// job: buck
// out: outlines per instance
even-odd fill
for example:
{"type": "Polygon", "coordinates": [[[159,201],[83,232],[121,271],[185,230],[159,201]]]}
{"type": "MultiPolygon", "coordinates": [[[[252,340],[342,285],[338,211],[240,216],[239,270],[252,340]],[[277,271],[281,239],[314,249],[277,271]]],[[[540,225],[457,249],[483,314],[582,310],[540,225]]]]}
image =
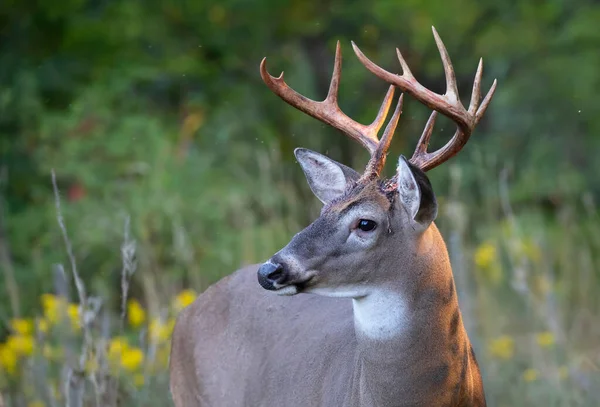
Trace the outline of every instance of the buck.
{"type": "Polygon", "coordinates": [[[341,70],[341,50],[338,42],[329,93],[324,101],[318,103],[299,94],[284,83],[283,74],[277,78],[268,74],[264,58],[259,69],[263,80],[272,91],[289,104],[349,135],[369,151],[370,159],[363,174],[320,154],[303,148],[294,152],[313,192],[324,205],[319,217],[264,264],[243,268],[207,289],[196,301],[179,315],[173,335],[170,367],[172,396],[177,407],[207,406],[333,406],[486,406],[480,371],[460,314],[451,266],[445,243],[434,223],[438,210],[434,193],[425,172],[447,161],[463,148],[489,104],[496,88],[496,80],[482,102],[480,90],[483,62],[477,67],[469,109],[460,102],[454,70],[445,47],[434,28],[433,33],[443,62],[447,89],[443,96],[427,89],[415,79],[402,55],[397,51],[403,75],[390,74],[367,58],[353,42],[353,48],[360,62],[373,74],[391,84],[373,124],[363,126],[340,111],[337,101],[341,70]],[[400,156],[396,173],[389,181],[381,178],[387,153],[402,110],[402,95],[381,137],[377,138],[392,103],[395,86],[433,110],[411,159],[400,156]],[[427,152],[437,111],[453,120],[458,128],[449,142],[437,151],[427,152]]]}

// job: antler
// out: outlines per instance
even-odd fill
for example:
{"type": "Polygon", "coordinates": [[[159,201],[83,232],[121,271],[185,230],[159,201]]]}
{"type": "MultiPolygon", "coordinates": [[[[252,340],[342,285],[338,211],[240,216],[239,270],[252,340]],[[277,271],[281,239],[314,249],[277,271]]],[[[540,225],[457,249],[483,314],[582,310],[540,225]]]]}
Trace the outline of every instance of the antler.
{"type": "Polygon", "coordinates": [[[432,27],[434,37],[443,63],[446,80],[446,91],[445,95],[440,95],[424,87],[416,80],[398,49],[396,49],[398,58],[403,71],[402,75],[393,74],[383,69],[368,59],[352,41],[352,46],[357,56],[366,68],[378,77],[408,93],[427,106],[434,110],[427,123],[410,162],[426,171],[438,166],[458,153],[468,141],[475,127],[485,112],[496,89],[497,82],[495,79],[491,88],[481,103],[481,96],[480,89],[483,65],[481,58],[475,77],[469,109],[465,109],[459,98],[456,79],[453,67],[446,49],[436,30],[432,27]],[[453,120],[457,125],[457,129],[453,137],[445,146],[431,153],[427,152],[427,148],[435,122],[437,114],[436,110],[453,120]]]}
{"type": "Polygon", "coordinates": [[[399,100],[396,109],[380,140],[377,135],[387,116],[394,94],[394,85],[390,86],[377,115],[374,121],[369,125],[364,125],[355,121],[342,112],[338,104],[338,92],[341,73],[341,50],[339,40],[336,47],[334,68],[329,90],[327,97],[322,101],[315,101],[305,97],[288,86],[283,79],[283,71],[278,78],[269,75],[266,66],[266,57],[262,61],[260,67],[261,77],[268,87],[277,95],[289,104],[315,118],[336,128],[357,141],[369,151],[371,158],[363,177],[377,177],[383,168],[387,152],[391,142],[402,109],[402,95],[399,100]]]}

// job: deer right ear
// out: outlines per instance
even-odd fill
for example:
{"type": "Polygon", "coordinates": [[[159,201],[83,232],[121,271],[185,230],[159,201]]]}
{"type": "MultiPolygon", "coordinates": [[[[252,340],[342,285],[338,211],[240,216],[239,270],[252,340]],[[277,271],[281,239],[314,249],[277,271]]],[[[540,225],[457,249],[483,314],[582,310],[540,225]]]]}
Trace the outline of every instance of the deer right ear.
{"type": "Polygon", "coordinates": [[[348,184],[354,182],[359,179],[360,174],[354,170],[323,155],[307,149],[301,148],[296,148],[294,153],[306,176],[309,186],[317,198],[326,204],[330,202],[344,193],[348,184]]]}
{"type": "Polygon", "coordinates": [[[397,179],[399,198],[401,203],[407,211],[410,218],[425,228],[436,219],[438,208],[436,198],[429,180],[423,171],[409,162],[404,156],[400,156],[397,169],[397,179]]]}

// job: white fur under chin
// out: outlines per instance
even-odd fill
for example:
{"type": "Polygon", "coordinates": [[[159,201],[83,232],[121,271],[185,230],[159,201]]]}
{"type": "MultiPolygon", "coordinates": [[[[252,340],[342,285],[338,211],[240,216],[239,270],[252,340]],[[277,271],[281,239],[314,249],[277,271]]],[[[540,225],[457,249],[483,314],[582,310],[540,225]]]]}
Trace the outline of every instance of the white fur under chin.
{"type": "Polygon", "coordinates": [[[302,292],[315,294],[327,297],[336,298],[353,298],[362,297],[366,295],[365,289],[359,290],[353,287],[349,288],[345,288],[337,287],[333,288],[309,287],[302,292]]]}
{"type": "Polygon", "coordinates": [[[352,300],[354,313],[355,327],[357,331],[373,339],[388,339],[402,334],[406,327],[408,322],[408,310],[402,297],[395,292],[383,291],[374,291],[363,297],[352,300]]]}
{"type": "Polygon", "coordinates": [[[294,295],[298,293],[298,289],[296,285],[289,285],[287,286],[286,286],[276,290],[275,293],[278,295],[285,296],[289,296],[294,295]]]}

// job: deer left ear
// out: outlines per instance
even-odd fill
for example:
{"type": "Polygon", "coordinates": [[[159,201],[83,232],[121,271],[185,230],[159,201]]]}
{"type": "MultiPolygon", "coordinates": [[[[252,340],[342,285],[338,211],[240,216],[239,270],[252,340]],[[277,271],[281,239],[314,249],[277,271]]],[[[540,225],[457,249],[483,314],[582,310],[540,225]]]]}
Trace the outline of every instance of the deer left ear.
{"type": "Polygon", "coordinates": [[[296,148],[294,153],[304,172],[310,188],[320,201],[326,204],[330,202],[343,194],[349,184],[354,182],[361,177],[356,171],[323,155],[307,149],[301,148],[296,148]]]}
{"type": "Polygon", "coordinates": [[[437,202],[429,180],[423,171],[409,162],[404,156],[400,156],[397,169],[397,178],[399,198],[400,202],[407,212],[410,218],[425,228],[434,221],[437,215],[437,202]]]}

